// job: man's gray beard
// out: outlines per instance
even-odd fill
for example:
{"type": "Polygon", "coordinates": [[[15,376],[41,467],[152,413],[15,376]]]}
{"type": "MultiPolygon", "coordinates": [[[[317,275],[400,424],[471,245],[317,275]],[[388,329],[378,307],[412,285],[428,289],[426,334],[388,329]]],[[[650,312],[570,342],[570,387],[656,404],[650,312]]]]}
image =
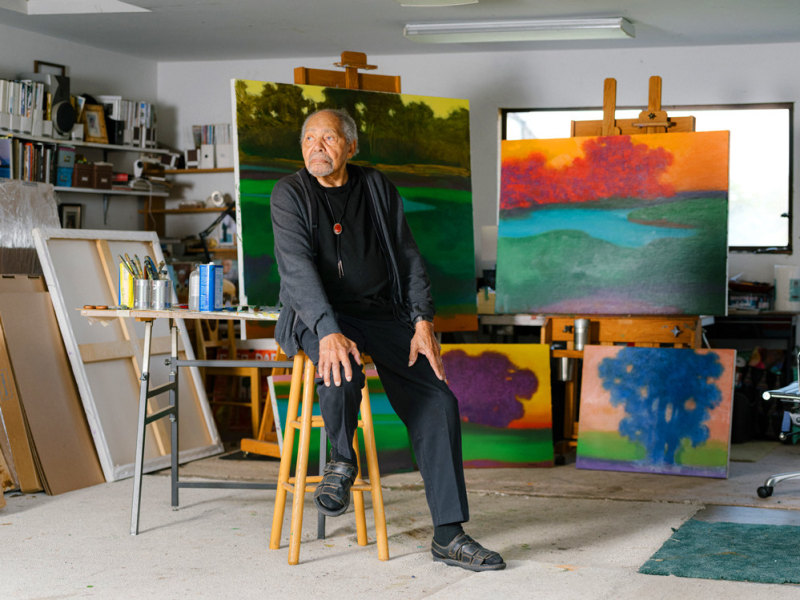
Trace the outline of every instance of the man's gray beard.
{"type": "MultiPolygon", "coordinates": [[[[333,161],[328,158],[330,157],[324,156],[327,160],[326,165],[324,166],[315,166],[308,169],[311,174],[316,177],[324,177],[330,175],[334,170],[333,161]]],[[[313,155],[311,159],[315,158],[313,155]]]]}

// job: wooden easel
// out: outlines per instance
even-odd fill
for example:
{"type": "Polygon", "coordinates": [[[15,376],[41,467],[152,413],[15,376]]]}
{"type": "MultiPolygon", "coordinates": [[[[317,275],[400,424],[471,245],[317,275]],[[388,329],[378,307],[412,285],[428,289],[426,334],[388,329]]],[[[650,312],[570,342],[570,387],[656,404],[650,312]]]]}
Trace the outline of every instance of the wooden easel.
{"type": "MultiPolygon", "coordinates": [[[[294,68],[294,83],[370,91],[401,93],[401,76],[394,76],[360,73],[359,69],[372,70],[377,66],[368,64],[366,54],[361,52],[343,51],[340,62],[333,63],[336,67],[344,67],[344,71],[327,70],[298,67],[294,68]]],[[[267,400],[264,404],[257,437],[241,439],[241,451],[281,458],[278,448],[277,435],[271,403],[267,400]]],[[[285,374],[285,369],[273,369],[272,375],[285,374]]],[[[286,360],[282,353],[278,360],[286,360]]]]}
{"type": "MultiPolygon", "coordinates": [[[[699,316],[619,316],[576,315],[548,317],[541,331],[541,342],[550,345],[556,342],[565,343],[567,349],[552,349],[552,358],[583,359],[583,351],[574,349],[574,319],[585,318],[590,322],[587,344],[611,345],[622,344],[647,347],[667,346],[689,348],[700,348],[702,332],[699,316]]],[[[603,120],[587,121],[572,121],[571,126],[571,137],[630,135],[649,133],[693,132],[695,128],[694,116],[671,118],[661,108],[661,77],[651,76],[649,82],[649,97],[647,109],[641,112],[637,119],[615,120],[616,100],[616,79],[606,78],[604,85],[603,120]]],[[[578,432],[579,368],[573,368],[565,384],[563,430],[564,440],[556,444],[556,454],[563,454],[576,445],[578,432]]]]}

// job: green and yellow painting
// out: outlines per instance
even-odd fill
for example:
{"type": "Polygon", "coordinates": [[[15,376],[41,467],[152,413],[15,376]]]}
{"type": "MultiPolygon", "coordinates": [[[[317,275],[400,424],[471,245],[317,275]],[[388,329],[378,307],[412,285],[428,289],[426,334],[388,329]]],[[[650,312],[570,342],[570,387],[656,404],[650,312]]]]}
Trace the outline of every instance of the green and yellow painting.
{"type": "Polygon", "coordinates": [[[726,478],[728,473],[732,410],[733,384],[736,350],[726,350],[602,346],[591,346],[584,349],[576,468],[726,478]]]}
{"type": "Polygon", "coordinates": [[[475,329],[476,323],[476,303],[469,130],[469,106],[466,100],[243,80],[233,80],[236,140],[238,147],[238,195],[245,299],[248,304],[275,306],[278,301],[279,278],[273,250],[274,241],[270,216],[270,195],[277,180],[303,167],[299,138],[302,124],[309,114],[323,108],[343,108],[353,117],[359,127],[359,151],[351,163],[379,168],[397,187],[403,199],[407,220],[426,263],[436,307],[439,330],[475,329]]]}
{"type": "Polygon", "coordinates": [[[496,312],[503,313],[576,314],[697,314],[722,315],[726,313],[727,270],[728,164],[729,136],[728,131],[509,141],[502,142],[501,192],[499,213],[496,312]]]}

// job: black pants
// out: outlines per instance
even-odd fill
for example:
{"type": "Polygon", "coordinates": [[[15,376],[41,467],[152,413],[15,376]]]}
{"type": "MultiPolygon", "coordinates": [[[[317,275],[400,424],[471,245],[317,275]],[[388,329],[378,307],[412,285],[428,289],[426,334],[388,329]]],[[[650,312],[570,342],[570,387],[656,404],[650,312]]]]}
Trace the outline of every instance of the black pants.
{"type": "MultiPolygon", "coordinates": [[[[408,325],[396,320],[361,319],[337,314],[337,320],[344,335],[355,342],[360,352],[370,354],[390,403],[408,431],[417,462],[425,485],[426,496],[434,525],[468,521],[469,517],[468,505],[463,471],[460,420],[457,400],[447,385],[436,377],[426,357],[421,354],[413,366],[407,366],[413,332],[408,325]]],[[[331,385],[327,387],[319,380],[317,388],[321,410],[330,442],[343,457],[355,458],[352,442],[356,427],[362,387],[366,383],[361,369],[351,357],[353,376],[349,383],[341,373],[342,386],[331,385]]],[[[317,366],[319,358],[319,339],[302,322],[298,322],[297,336],[304,351],[317,366]]]]}

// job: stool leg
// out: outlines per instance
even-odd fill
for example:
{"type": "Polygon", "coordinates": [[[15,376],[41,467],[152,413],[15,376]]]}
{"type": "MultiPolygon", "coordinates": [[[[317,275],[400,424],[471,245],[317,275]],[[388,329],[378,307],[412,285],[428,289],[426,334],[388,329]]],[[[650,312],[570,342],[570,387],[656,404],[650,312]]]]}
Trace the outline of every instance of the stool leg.
{"type": "Polygon", "coordinates": [[[284,439],[276,492],[273,520],[269,547],[274,550],[279,548],[285,509],[288,482],[290,475],[296,428],[292,423],[297,419],[299,402],[303,378],[304,360],[302,353],[298,353],[294,358],[292,373],[284,439]]]}
{"type": "Polygon", "coordinates": [[[366,461],[371,489],[371,493],[379,559],[383,561],[389,560],[388,543],[385,514],[377,456],[372,415],[368,388],[366,384],[362,392],[361,416],[363,424],[362,428],[365,446],[366,461]]]}
{"type": "Polygon", "coordinates": [[[296,565],[299,561],[300,546],[302,529],[304,500],[309,451],[314,394],[314,366],[310,359],[306,359],[304,374],[303,397],[301,415],[301,425],[297,461],[295,468],[295,479],[291,523],[289,555],[289,565],[296,565]]]}
{"type": "MultiPolygon", "coordinates": [[[[363,491],[359,490],[352,490],[354,509],[354,513],[356,522],[357,538],[358,544],[362,546],[367,545],[368,541],[366,522],[364,499],[363,491]]],[[[353,440],[353,445],[356,456],[358,470],[356,480],[360,482],[362,479],[362,463],[359,452],[358,443],[358,433],[356,429],[353,440]]]]}

